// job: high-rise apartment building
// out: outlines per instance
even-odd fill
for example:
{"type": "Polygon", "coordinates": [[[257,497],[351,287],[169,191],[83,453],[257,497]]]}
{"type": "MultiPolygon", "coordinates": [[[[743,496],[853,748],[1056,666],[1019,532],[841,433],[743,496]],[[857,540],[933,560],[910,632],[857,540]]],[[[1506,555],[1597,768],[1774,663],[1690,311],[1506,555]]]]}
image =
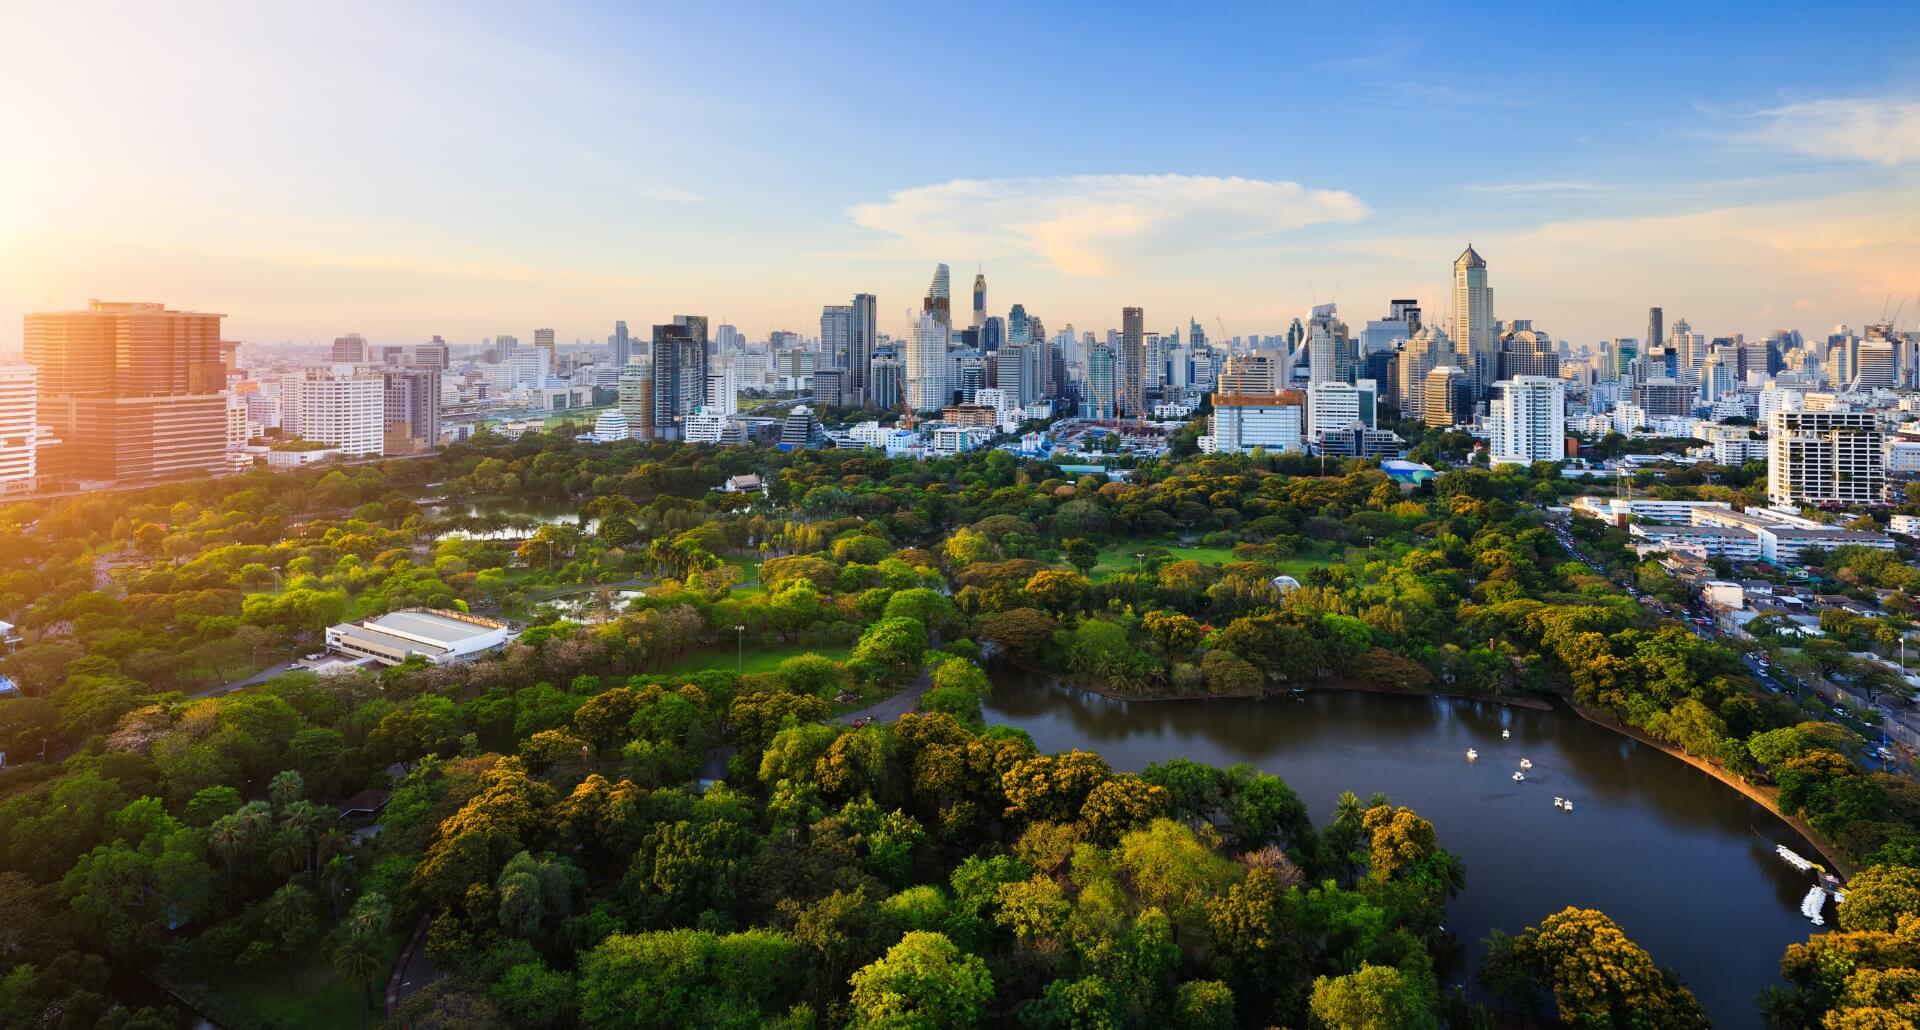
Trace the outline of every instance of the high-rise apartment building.
{"type": "Polygon", "coordinates": [[[439,443],[441,415],[441,371],[435,368],[413,367],[381,370],[384,381],[385,434],[384,454],[415,453],[435,448],[439,443]]]}
{"type": "Polygon", "coordinates": [[[912,329],[906,352],[905,373],[908,408],[914,411],[934,411],[940,409],[952,401],[949,371],[951,363],[948,353],[951,329],[937,308],[929,303],[912,329]]]}
{"type": "Polygon", "coordinates": [[[707,387],[706,320],[704,316],[676,316],[674,323],[654,325],[652,330],[653,414],[655,436],[666,439],[676,439],[682,421],[705,403],[707,387]]]}
{"type": "Polygon", "coordinates": [[[1138,307],[1123,307],[1122,314],[1121,347],[1119,355],[1120,367],[1119,406],[1121,415],[1131,418],[1143,417],[1145,410],[1146,367],[1147,363],[1143,310],[1138,307]]]}
{"type": "Polygon", "coordinates": [[[363,335],[356,333],[350,333],[337,338],[333,342],[329,360],[336,364],[358,364],[370,362],[372,358],[372,351],[363,335]]]}
{"type": "Polygon", "coordinates": [[[1119,380],[1117,355],[1113,347],[1104,343],[1088,344],[1086,380],[1086,415],[1099,421],[1117,418],[1119,380]]]}
{"type": "Polygon", "coordinates": [[[349,456],[378,456],[384,453],[387,411],[384,375],[382,371],[341,366],[312,366],[282,378],[282,430],[288,434],[315,443],[337,448],[349,456]]]}
{"type": "Polygon", "coordinates": [[[901,360],[888,356],[874,358],[870,363],[867,385],[867,405],[881,410],[895,410],[904,407],[906,396],[905,366],[901,360]]]}
{"type": "Polygon", "coordinates": [[[1521,375],[1496,383],[1496,393],[1489,401],[1490,458],[1493,465],[1530,464],[1536,461],[1559,461],[1565,457],[1565,385],[1559,378],[1535,375],[1521,375]]]}
{"type": "Polygon", "coordinates": [[[506,364],[518,347],[517,337],[510,335],[497,335],[494,340],[494,359],[497,363],[506,364]]]}
{"type": "Polygon", "coordinates": [[[1768,498],[1775,505],[1855,505],[1882,502],[1886,483],[1885,436],[1877,414],[1872,412],[1776,410],[1768,419],[1768,498]]]}
{"type": "Polygon", "coordinates": [[[630,430],[637,438],[648,439],[653,438],[655,422],[653,415],[654,394],[651,357],[641,355],[621,369],[617,389],[617,406],[625,417],[630,430]]]}
{"type": "Polygon", "coordinates": [[[38,426],[37,377],[35,366],[23,363],[0,364],[0,493],[28,492],[34,488],[37,475],[38,426]]]}
{"type": "Polygon", "coordinates": [[[24,355],[37,370],[39,419],[58,443],[36,456],[41,476],[67,479],[129,481],[216,470],[226,463],[225,369],[220,344],[220,314],[168,310],[158,303],[119,303],[94,300],[85,311],[29,314],[24,319],[24,355]]]}
{"type": "Polygon", "coordinates": [[[548,355],[550,368],[558,368],[555,340],[555,331],[551,328],[536,328],[534,335],[534,344],[535,348],[543,351],[548,355]]]}
{"type": "Polygon", "coordinates": [[[632,361],[632,342],[627,324],[624,320],[616,320],[613,334],[609,338],[613,364],[617,367],[623,367],[632,361]]]}
{"type": "Polygon", "coordinates": [[[1483,397],[1497,376],[1497,342],[1493,316],[1493,291],[1489,284],[1486,261],[1469,245],[1454,263],[1454,325],[1452,337],[1460,352],[1475,398],[1483,397]]]}

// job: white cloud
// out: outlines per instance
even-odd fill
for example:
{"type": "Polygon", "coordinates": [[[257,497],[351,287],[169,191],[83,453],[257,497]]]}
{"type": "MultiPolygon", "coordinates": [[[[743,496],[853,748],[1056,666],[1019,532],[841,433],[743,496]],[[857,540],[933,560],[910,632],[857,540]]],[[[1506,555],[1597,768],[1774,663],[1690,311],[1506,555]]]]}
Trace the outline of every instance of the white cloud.
{"type": "Polygon", "coordinates": [[[1782,147],[1817,157],[1839,157],[1870,161],[1887,167],[1920,160],[1920,99],[1837,98],[1804,102],[1757,112],[1753,117],[1761,123],[1743,137],[1751,141],[1782,147]]]}
{"type": "Polygon", "coordinates": [[[1223,177],[1170,175],[1085,175],[1060,177],[952,181],[894,192],[886,202],[857,205],[847,212],[858,225],[897,237],[921,254],[947,254],[970,258],[1031,256],[1067,274],[1094,277],[1107,275],[1124,260],[1207,248],[1225,241],[1242,241],[1320,223],[1360,221],[1369,214],[1368,206],[1347,191],[1309,189],[1293,182],[1223,177]]]}

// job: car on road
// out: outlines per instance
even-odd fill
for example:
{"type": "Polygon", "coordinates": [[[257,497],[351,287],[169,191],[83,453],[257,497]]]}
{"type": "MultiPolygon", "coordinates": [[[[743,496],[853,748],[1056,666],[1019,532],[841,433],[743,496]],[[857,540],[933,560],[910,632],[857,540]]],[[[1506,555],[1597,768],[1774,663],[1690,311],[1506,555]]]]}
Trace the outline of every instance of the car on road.
{"type": "Polygon", "coordinates": [[[1849,713],[1843,708],[1835,705],[1831,710],[1834,715],[1844,717],[1849,713]]]}

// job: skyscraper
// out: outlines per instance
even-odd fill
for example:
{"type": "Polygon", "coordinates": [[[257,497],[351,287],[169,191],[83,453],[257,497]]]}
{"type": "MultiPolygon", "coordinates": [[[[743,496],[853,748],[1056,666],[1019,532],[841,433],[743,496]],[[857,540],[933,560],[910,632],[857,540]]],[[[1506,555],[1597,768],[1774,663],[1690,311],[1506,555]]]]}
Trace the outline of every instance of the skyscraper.
{"type": "Polygon", "coordinates": [[[820,367],[848,368],[851,357],[852,305],[824,305],[820,321],[820,367]]]}
{"type": "Polygon", "coordinates": [[[1140,418],[1144,411],[1145,366],[1146,362],[1143,309],[1136,307],[1124,307],[1122,313],[1121,351],[1119,355],[1120,377],[1118,404],[1120,410],[1126,417],[1140,418]]]}
{"type": "Polygon", "coordinates": [[[1533,328],[1531,320],[1514,320],[1502,339],[1499,357],[1498,380],[1508,380],[1523,376],[1541,376],[1558,378],[1560,371],[1560,357],[1549,334],[1533,328]]]}
{"type": "Polygon", "coordinates": [[[617,320],[614,329],[611,339],[612,363],[618,368],[626,365],[631,361],[632,355],[631,340],[627,324],[624,320],[617,320]]]}
{"type": "Polygon", "coordinates": [[[626,419],[630,431],[636,438],[649,439],[654,436],[652,363],[650,357],[642,355],[621,370],[617,388],[618,407],[626,419]]]}
{"type": "Polygon", "coordinates": [[[944,325],[951,327],[951,316],[950,277],[948,266],[943,263],[937,265],[927,296],[923,299],[923,311],[932,314],[944,325]]]}
{"type": "Polygon", "coordinates": [[[976,330],[981,328],[986,317],[986,281],[983,273],[977,273],[974,283],[973,292],[973,303],[971,327],[976,330]]]}
{"type": "Polygon", "coordinates": [[[24,358],[37,369],[39,417],[60,444],[38,455],[42,475],[92,480],[136,480],[217,469],[225,464],[226,429],[225,374],[220,345],[220,314],[168,310],[158,303],[113,303],[94,300],[86,311],[28,314],[24,321],[24,358]]]}
{"type": "Polygon", "coordinates": [[[1116,418],[1117,394],[1116,355],[1112,347],[1104,343],[1089,344],[1087,362],[1087,416],[1097,420],[1116,418]]]}
{"type": "Polygon", "coordinates": [[[872,362],[877,344],[876,315],[876,299],[874,295],[861,293],[854,296],[850,307],[849,326],[849,384],[846,391],[848,404],[869,405],[874,401],[869,386],[872,362]]]}
{"type": "Polygon", "coordinates": [[[333,363],[359,364],[371,361],[371,350],[364,336],[358,333],[351,333],[337,338],[333,342],[330,358],[333,363]]]}
{"type": "Polygon", "coordinates": [[[555,350],[555,334],[552,328],[537,328],[534,335],[534,346],[538,349],[545,351],[549,358],[548,364],[550,368],[558,368],[555,350]]]}
{"type": "Polygon", "coordinates": [[[952,401],[948,375],[950,360],[947,354],[951,328],[930,302],[913,328],[906,352],[905,373],[908,408],[913,411],[937,411],[952,401]]]}
{"type": "Polygon", "coordinates": [[[1416,332],[1422,327],[1422,310],[1416,299],[1395,299],[1390,301],[1388,320],[1406,322],[1410,334],[1416,332]]]}
{"type": "Polygon", "coordinates": [[[704,404],[706,397],[706,324],[703,316],[676,316],[674,324],[656,324],[652,329],[653,413],[654,436],[675,440],[682,420],[704,404]]]}
{"type": "Polygon", "coordinates": [[[1645,338],[1646,346],[1650,348],[1661,344],[1666,340],[1663,309],[1657,305],[1649,308],[1648,332],[1645,338]]]}
{"type": "Polygon", "coordinates": [[[1483,397],[1497,376],[1497,342],[1493,320],[1493,291],[1489,285],[1486,261],[1469,245],[1454,263],[1454,343],[1461,350],[1474,398],[1483,397]]]}
{"type": "Polygon", "coordinates": [[[1016,303],[1011,308],[1006,324],[1006,344],[1024,344],[1030,342],[1031,334],[1028,314],[1023,304],[1016,303]]]}
{"type": "Polygon", "coordinates": [[[517,337],[510,335],[497,335],[494,341],[494,359],[497,363],[506,364],[518,346],[517,337]]]}

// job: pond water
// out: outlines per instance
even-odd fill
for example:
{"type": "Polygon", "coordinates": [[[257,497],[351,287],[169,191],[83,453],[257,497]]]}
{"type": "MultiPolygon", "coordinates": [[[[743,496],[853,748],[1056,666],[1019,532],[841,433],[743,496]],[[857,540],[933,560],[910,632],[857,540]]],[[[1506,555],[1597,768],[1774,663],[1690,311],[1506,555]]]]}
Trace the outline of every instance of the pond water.
{"type": "Polygon", "coordinates": [[[1759,1026],[1758,994],[1777,980],[1784,947],[1814,931],[1797,909],[1812,880],[1784,863],[1772,850],[1779,843],[1817,861],[1817,854],[1792,828],[1743,795],[1668,755],[1558,709],[1543,711],[1465,700],[1322,691],[1299,700],[1128,702],[1110,700],[1000,666],[985,719],[1027,730],[1042,751],[1096,750],[1117,770],[1134,771],[1178,756],[1222,767],[1243,762],[1286,779],[1319,825],[1329,820],[1340,791],[1383,792],[1435,823],[1441,845],[1463,858],[1468,886],[1449,907],[1448,926],[1464,947],[1464,960],[1443,971],[1443,982],[1468,986],[1489,929],[1518,932],[1568,905],[1602,909],[1659,962],[1677,971],[1719,1026],[1759,1026]],[[1522,757],[1534,763],[1524,783],[1510,779],[1522,757]],[[1575,800],[1572,813],[1553,807],[1555,795],[1575,800]]]}
{"type": "MultiPolygon", "coordinates": [[[[474,518],[496,516],[548,524],[577,524],[581,504],[568,501],[531,498],[509,497],[477,501],[457,501],[428,506],[425,510],[427,515],[435,519],[474,518]]],[[[527,530],[514,528],[495,530],[479,530],[457,529],[440,534],[436,539],[521,540],[529,534],[527,530]]],[[[586,529],[590,532],[598,520],[587,523],[586,529]]]]}

